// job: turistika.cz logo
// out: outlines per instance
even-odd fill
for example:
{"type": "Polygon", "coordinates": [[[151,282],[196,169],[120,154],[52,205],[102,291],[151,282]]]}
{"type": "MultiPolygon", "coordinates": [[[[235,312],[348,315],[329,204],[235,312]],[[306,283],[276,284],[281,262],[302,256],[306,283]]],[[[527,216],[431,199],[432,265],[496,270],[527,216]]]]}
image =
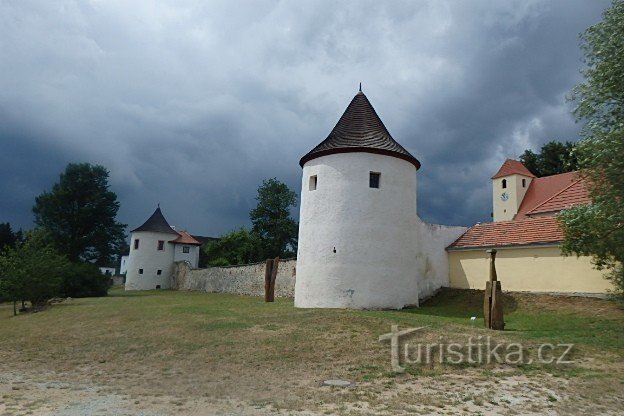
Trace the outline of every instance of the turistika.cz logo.
{"type": "Polygon", "coordinates": [[[406,368],[402,365],[428,365],[437,364],[468,365],[473,366],[494,364],[521,365],[533,364],[533,363],[557,365],[571,364],[575,361],[570,359],[574,344],[558,344],[544,343],[537,346],[537,348],[527,349],[522,343],[502,343],[496,342],[489,336],[468,337],[464,343],[454,342],[446,342],[440,337],[438,342],[428,343],[421,343],[415,342],[413,335],[409,341],[400,342],[409,335],[428,328],[428,326],[399,330],[398,325],[391,325],[391,332],[380,336],[379,341],[390,342],[391,364],[393,372],[404,372],[406,368]]]}

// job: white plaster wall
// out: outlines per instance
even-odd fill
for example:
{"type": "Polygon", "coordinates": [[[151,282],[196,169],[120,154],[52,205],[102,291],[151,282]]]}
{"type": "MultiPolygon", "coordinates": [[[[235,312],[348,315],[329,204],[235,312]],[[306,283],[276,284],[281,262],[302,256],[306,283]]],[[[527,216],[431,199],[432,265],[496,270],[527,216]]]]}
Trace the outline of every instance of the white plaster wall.
{"type": "Polygon", "coordinates": [[[347,153],[324,156],[307,162],[303,170],[295,297],[295,307],[356,308],[398,308],[418,304],[417,258],[416,211],[416,169],[411,163],[394,157],[365,153],[347,153]],[[380,189],[369,188],[369,175],[371,171],[381,173],[380,189]],[[309,177],[317,174],[317,190],[309,191],[309,177]]]}
{"type": "Polygon", "coordinates": [[[199,259],[199,251],[200,247],[195,245],[174,244],[174,262],[183,261],[187,261],[191,264],[192,268],[197,268],[199,259]],[[183,247],[189,247],[189,253],[183,253],[183,247]]]}
{"type": "Polygon", "coordinates": [[[157,284],[163,289],[170,288],[171,284],[173,269],[174,249],[174,245],[167,242],[176,237],[172,234],[151,232],[134,232],[131,237],[129,259],[128,257],[125,290],[143,290],[156,289],[157,284]],[[159,239],[165,241],[164,250],[158,251],[158,243],[159,239]],[[134,248],[134,239],[140,239],[139,247],[136,251],[134,248]],[[157,270],[162,270],[161,276],[157,274],[157,270]],[[143,269],[143,274],[139,274],[139,269],[143,269]]]}
{"type": "Polygon", "coordinates": [[[121,257],[120,266],[120,275],[122,275],[126,273],[127,271],[127,263],[129,258],[130,257],[126,255],[121,257]]]}
{"type": "Polygon", "coordinates": [[[416,232],[418,236],[417,253],[417,267],[416,272],[418,277],[419,293],[419,299],[423,299],[432,296],[440,287],[450,287],[449,257],[445,249],[468,229],[462,226],[449,226],[425,223],[419,219],[418,222],[416,232]]]}

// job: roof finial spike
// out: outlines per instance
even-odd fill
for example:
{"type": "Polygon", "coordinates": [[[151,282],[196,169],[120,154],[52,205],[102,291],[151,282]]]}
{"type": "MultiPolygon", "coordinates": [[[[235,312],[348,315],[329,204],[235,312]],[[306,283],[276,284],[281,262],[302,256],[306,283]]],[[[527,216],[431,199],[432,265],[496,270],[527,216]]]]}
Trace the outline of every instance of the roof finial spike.
{"type": "Polygon", "coordinates": [[[362,92],[362,84],[360,81],[359,86],[359,92],[362,92]]]}
{"type": "Polygon", "coordinates": [[[160,208],[160,204],[158,201],[157,206],[157,208],[160,208]]]}

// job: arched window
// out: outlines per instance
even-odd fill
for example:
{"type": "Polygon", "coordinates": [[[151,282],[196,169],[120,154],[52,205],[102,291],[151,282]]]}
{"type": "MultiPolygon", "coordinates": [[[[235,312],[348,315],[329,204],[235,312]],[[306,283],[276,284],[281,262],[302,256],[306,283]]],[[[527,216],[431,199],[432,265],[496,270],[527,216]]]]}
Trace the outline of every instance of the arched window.
{"type": "Polygon", "coordinates": [[[526,179],[522,179],[522,184],[523,188],[526,187],[526,179]]]}
{"type": "Polygon", "coordinates": [[[503,179],[502,182],[502,188],[505,189],[507,188],[507,183],[506,179],[503,179]]]}

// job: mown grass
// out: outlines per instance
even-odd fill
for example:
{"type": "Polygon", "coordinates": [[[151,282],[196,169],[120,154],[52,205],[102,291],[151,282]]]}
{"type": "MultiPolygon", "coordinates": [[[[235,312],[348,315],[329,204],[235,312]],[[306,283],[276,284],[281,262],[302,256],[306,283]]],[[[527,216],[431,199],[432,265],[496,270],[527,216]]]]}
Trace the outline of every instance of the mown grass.
{"type": "MultiPolygon", "coordinates": [[[[212,395],[255,393],[250,396],[260,401],[301,381],[312,382],[338,377],[364,381],[390,377],[389,346],[378,341],[379,335],[388,332],[392,324],[399,324],[401,328],[429,325],[431,339],[491,334],[508,339],[525,342],[576,343],[583,355],[607,351],[621,360],[624,354],[623,323],[624,312],[608,300],[574,299],[524,295],[505,295],[507,331],[495,333],[482,328],[482,292],[447,290],[417,308],[398,311],[360,311],[293,308],[293,300],[279,298],[273,303],[265,303],[262,298],[224,294],[166,291],[127,292],[115,287],[106,298],[75,299],[53,306],[40,313],[28,313],[12,317],[12,305],[0,304],[0,358],[8,369],[39,368],[74,378],[93,379],[127,389],[143,389],[155,393],[166,393],[174,386],[185,394],[212,395]]],[[[462,371],[463,366],[437,368],[435,372],[462,371]]],[[[564,374],[572,376],[587,374],[573,368],[564,374]]],[[[530,367],[521,371],[541,371],[540,368],[530,367]]]]}

